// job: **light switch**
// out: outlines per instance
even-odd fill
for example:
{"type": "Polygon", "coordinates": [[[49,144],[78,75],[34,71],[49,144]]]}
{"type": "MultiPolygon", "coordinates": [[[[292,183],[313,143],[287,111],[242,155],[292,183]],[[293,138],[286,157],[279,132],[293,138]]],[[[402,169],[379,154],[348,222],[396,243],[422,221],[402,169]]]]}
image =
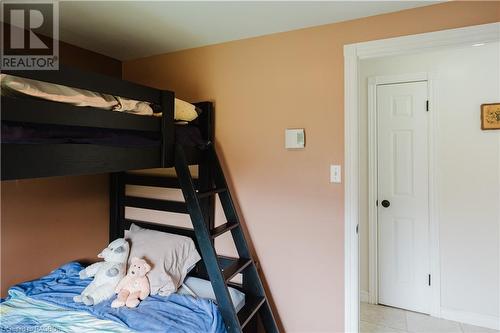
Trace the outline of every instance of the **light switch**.
{"type": "Polygon", "coordinates": [[[285,132],[285,148],[288,149],[301,149],[305,147],[305,133],[303,128],[301,129],[286,129],[285,132]]]}
{"type": "Polygon", "coordinates": [[[330,182],[333,183],[341,183],[341,166],[339,165],[330,165],[330,182]]]}

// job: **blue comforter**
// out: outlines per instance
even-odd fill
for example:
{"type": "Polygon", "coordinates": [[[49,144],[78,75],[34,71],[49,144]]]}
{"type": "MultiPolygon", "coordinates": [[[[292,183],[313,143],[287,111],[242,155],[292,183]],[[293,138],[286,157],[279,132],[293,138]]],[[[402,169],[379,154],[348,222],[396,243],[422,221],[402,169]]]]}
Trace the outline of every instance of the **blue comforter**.
{"type": "MultiPolygon", "coordinates": [[[[222,333],[226,332],[221,315],[216,306],[212,301],[204,299],[197,299],[189,296],[174,294],[167,297],[157,296],[151,296],[141,302],[137,308],[131,309],[125,307],[117,309],[110,308],[112,299],[94,306],[86,306],[81,303],[75,303],[72,297],[78,294],[90,283],[91,279],[80,280],[78,273],[83,267],[78,263],[72,262],[57,269],[48,275],[37,280],[23,283],[12,287],[8,294],[22,294],[36,300],[44,301],[70,310],[85,311],[102,320],[110,320],[123,325],[134,331],[141,332],[197,333],[206,332],[222,333]]],[[[8,301],[8,298],[2,302],[8,301]]]]}

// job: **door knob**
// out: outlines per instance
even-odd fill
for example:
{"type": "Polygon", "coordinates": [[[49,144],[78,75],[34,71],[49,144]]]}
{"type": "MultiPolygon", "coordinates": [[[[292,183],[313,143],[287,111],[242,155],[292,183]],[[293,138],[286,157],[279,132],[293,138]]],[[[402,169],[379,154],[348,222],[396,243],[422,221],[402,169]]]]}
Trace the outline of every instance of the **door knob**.
{"type": "Polygon", "coordinates": [[[388,208],[390,206],[390,202],[387,200],[383,200],[381,203],[381,204],[384,208],[388,208]]]}

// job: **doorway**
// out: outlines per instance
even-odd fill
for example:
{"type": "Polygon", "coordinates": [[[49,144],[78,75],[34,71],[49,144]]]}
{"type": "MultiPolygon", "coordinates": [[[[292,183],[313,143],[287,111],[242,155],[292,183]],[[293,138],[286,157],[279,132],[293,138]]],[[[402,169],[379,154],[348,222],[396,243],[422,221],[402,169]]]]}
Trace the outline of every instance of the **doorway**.
{"type": "MultiPolygon", "coordinates": [[[[461,89],[457,82],[470,82],[469,77],[477,78],[481,70],[469,72],[468,77],[458,81],[451,77],[458,72],[453,70],[439,72],[440,76],[428,77],[429,92],[431,104],[429,131],[431,135],[429,162],[431,166],[439,156],[439,166],[451,168],[450,172],[440,174],[446,183],[440,185],[440,192],[433,191],[437,177],[430,168],[429,200],[430,238],[431,297],[430,319],[443,318],[473,325],[498,329],[498,318],[485,313],[484,309],[494,309],[494,295],[486,292],[496,286],[493,281],[494,275],[472,275],[479,280],[467,284],[489,302],[487,307],[482,303],[462,302],[463,308],[468,307],[468,312],[456,311],[448,305],[456,298],[450,298],[458,292],[473,296],[469,289],[463,289],[449,283],[444,286],[444,294],[439,291],[443,288],[440,277],[441,272],[440,265],[439,247],[457,245],[457,250],[449,253],[468,253],[466,249],[460,249],[459,243],[447,244],[439,241],[438,234],[443,225],[449,229],[457,225],[458,220],[477,220],[473,215],[465,218],[454,213],[437,223],[437,218],[442,217],[442,213],[438,214],[437,207],[442,212],[442,205],[437,205],[436,193],[441,193],[441,186],[455,187],[461,183],[454,181],[448,181],[458,174],[455,161],[468,162],[458,154],[459,148],[471,146],[467,142],[471,136],[482,144],[474,147],[482,147],[496,141],[491,139],[489,133],[480,133],[477,129],[477,116],[474,112],[482,99],[495,97],[495,92],[480,85],[467,85],[468,89],[461,89]],[[443,141],[441,135],[432,137],[437,131],[437,112],[432,112],[433,108],[443,111],[441,118],[450,117],[448,122],[439,121],[439,126],[453,124],[453,130],[446,134],[455,133],[454,139],[449,141],[450,150],[442,150],[437,154],[437,139],[442,145],[443,141]],[[432,104],[438,86],[441,92],[455,90],[461,93],[448,93],[446,102],[451,106],[444,109],[432,104]],[[459,126],[455,119],[456,114],[460,114],[464,124],[459,126]],[[468,95],[468,104],[454,102],[462,99],[468,95]],[[443,296],[451,302],[445,303],[440,302],[443,296]],[[460,146],[456,145],[457,140],[465,143],[460,146]],[[459,108],[462,113],[455,113],[459,108]],[[443,76],[447,83],[443,84],[443,76]],[[491,284],[491,288],[483,288],[491,284]],[[464,134],[464,127],[468,132],[464,134]]],[[[463,47],[477,47],[497,42],[499,23],[469,27],[348,45],[344,47],[345,65],[345,241],[345,332],[358,332],[360,315],[359,303],[360,295],[363,302],[378,302],[378,295],[373,295],[371,285],[365,279],[360,293],[359,236],[357,232],[360,220],[360,207],[367,202],[373,202],[361,186],[367,179],[362,172],[360,158],[366,151],[360,151],[360,133],[366,133],[366,117],[358,111],[364,107],[360,94],[366,84],[360,75],[360,62],[369,59],[380,59],[403,55],[414,55],[424,52],[463,47]]],[[[460,235],[464,240],[469,239],[471,234],[478,234],[483,230],[489,230],[483,237],[495,235],[493,225],[495,221],[493,212],[480,221],[487,221],[488,225],[485,229],[467,228],[467,234],[460,235]]],[[[467,192],[452,191],[447,194],[454,198],[453,202],[445,201],[450,206],[467,207],[459,195],[467,192]]],[[[445,271],[448,281],[457,280],[466,275],[445,271]]],[[[468,157],[478,155],[477,159],[483,158],[483,149],[469,150],[468,157]]],[[[429,59],[428,66],[419,70],[427,70],[435,67],[433,59],[429,59]]],[[[387,72],[397,77],[397,70],[390,68],[387,72]]],[[[478,264],[473,258],[469,258],[469,266],[478,264]]],[[[379,211],[369,209],[367,213],[377,215],[379,211]]],[[[457,62],[453,60],[450,64],[442,63],[446,68],[457,62]]],[[[434,100],[441,105],[444,100],[434,100]]],[[[464,222],[463,226],[475,225],[464,222]]],[[[426,77],[415,81],[426,81],[426,77]]],[[[375,200],[379,193],[374,193],[375,200]]],[[[489,184],[482,183],[483,188],[489,184]]],[[[373,169],[369,166],[368,171],[373,169]]]]}

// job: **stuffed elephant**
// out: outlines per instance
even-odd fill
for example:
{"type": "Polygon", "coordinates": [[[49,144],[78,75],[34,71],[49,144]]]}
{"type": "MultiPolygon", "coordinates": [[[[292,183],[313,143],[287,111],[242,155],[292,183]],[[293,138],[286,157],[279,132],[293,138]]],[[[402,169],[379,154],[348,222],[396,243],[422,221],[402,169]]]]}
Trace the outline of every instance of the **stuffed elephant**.
{"type": "Polygon", "coordinates": [[[102,252],[98,254],[98,258],[101,258],[105,260],[93,264],[80,271],[79,275],[82,280],[94,276],[94,280],[82,291],[81,295],[76,296],[72,299],[76,302],[82,302],[86,305],[95,305],[103,301],[110,299],[115,293],[115,288],[125,275],[127,262],[129,253],[129,244],[125,239],[121,238],[113,241],[102,252]]]}

